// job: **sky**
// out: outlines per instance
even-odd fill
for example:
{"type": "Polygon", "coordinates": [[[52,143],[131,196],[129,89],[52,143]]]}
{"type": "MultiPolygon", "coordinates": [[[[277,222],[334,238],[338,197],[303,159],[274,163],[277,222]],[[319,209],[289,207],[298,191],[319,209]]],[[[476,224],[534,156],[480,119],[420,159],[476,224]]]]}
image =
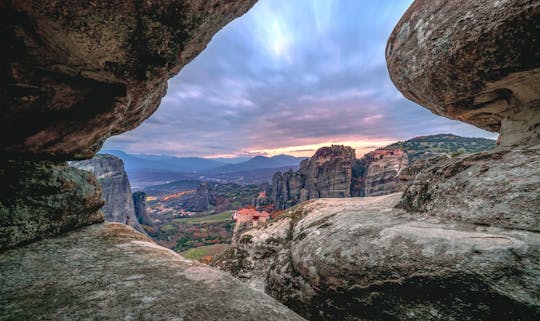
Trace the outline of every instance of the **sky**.
{"type": "Polygon", "coordinates": [[[103,149],[119,149],[129,153],[158,154],[181,156],[224,157],[287,154],[298,156],[311,156],[317,148],[334,144],[342,144],[354,147],[358,155],[399,140],[404,140],[423,135],[451,133],[463,136],[497,138],[494,134],[463,123],[438,116],[403,97],[390,81],[384,55],[386,42],[393,28],[413,0],[358,1],[354,0],[260,0],[249,12],[229,24],[216,34],[203,52],[169,81],[168,91],[157,111],[136,129],[108,139],[103,149]]]}

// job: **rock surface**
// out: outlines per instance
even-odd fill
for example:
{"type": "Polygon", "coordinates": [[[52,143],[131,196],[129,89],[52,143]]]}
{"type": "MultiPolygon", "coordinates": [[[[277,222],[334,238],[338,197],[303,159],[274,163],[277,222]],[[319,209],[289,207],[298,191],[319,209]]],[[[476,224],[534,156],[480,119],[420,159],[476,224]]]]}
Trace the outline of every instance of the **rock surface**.
{"type": "Polygon", "coordinates": [[[437,155],[425,158],[418,159],[407,167],[402,169],[398,177],[401,183],[402,189],[405,190],[409,184],[411,184],[419,173],[435,165],[440,162],[448,160],[451,156],[444,154],[440,154],[442,155],[437,155]]]}
{"type": "Polygon", "coordinates": [[[172,251],[157,245],[145,236],[124,225],[115,223],[105,223],[83,228],[60,237],[45,240],[8,251],[0,256],[0,319],[13,320],[55,319],[72,320],[181,320],[188,321],[211,320],[304,320],[281,304],[263,293],[252,289],[223,272],[215,270],[194,261],[185,259],[172,251]]]}
{"type": "Polygon", "coordinates": [[[408,158],[406,153],[399,149],[393,150],[376,150],[365,155],[361,160],[366,168],[364,171],[364,175],[362,178],[364,185],[362,186],[363,192],[360,192],[360,196],[377,196],[390,194],[399,191],[402,187],[399,178],[401,171],[406,168],[409,164],[408,158]]]}
{"type": "Polygon", "coordinates": [[[540,143],[540,30],[540,2],[525,0],[502,1],[482,0],[476,1],[416,0],[403,16],[390,36],[386,51],[389,73],[396,87],[408,98],[440,115],[469,123],[484,129],[501,133],[499,141],[502,146],[531,145],[540,143]]]}
{"type": "Polygon", "coordinates": [[[138,192],[133,193],[133,200],[135,215],[139,224],[148,226],[152,228],[154,227],[154,223],[148,214],[146,200],[147,194],[141,191],[136,191],[138,192]]]}
{"type": "Polygon", "coordinates": [[[167,87],[167,80],[203,50],[214,34],[230,21],[246,12],[257,1],[253,0],[229,0],[121,1],[95,0],[90,2],[74,0],[60,1],[43,1],[17,0],[0,3],[0,35],[6,44],[1,54],[3,67],[0,73],[5,84],[0,92],[3,110],[0,120],[0,150],[4,158],[73,160],[93,157],[107,137],[136,127],[156,110],[167,87]]]}
{"type": "Polygon", "coordinates": [[[478,225],[407,213],[393,207],[400,200],[400,194],[375,197],[313,200],[294,207],[277,220],[259,228],[252,229],[242,234],[237,247],[228,250],[212,263],[261,289],[310,320],[537,320],[540,316],[540,234],[535,232],[478,225]]]}
{"type": "Polygon", "coordinates": [[[407,188],[399,205],[410,211],[419,212],[476,224],[526,230],[540,232],[540,145],[534,148],[507,150],[498,150],[460,156],[455,158],[438,161],[418,173],[407,188]]]}
{"type": "Polygon", "coordinates": [[[276,209],[283,209],[291,206],[303,201],[316,198],[329,197],[349,197],[352,175],[352,168],[355,161],[355,151],[348,146],[334,145],[333,146],[320,148],[312,157],[301,162],[298,172],[277,173],[273,179],[272,196],[276,209]]]}
{"type": "Polygon", "coordinates": [[[129,180],[124,168],[123,161],[119,158],[115,156],[107,154],[99,154],[89,160],[71,162],[70,165],[76,168],[94,173],[102,189],[102,197],[106,203],[101,209],[105,216],[106,221],[127,224],[144,233],[144,231],[138,222],[135,212],[132,193],[129,180]]]}
{"type": "Polygon", "coordinates": [[[79,226],[87,225],[104,221],[104,216],[99,210],[103,203],[99,186],[94,177],[90,173],[70,167],[66,164],[53,162],[3,161],[0,165],[0,181],[2,185],[0,199],[0,251],[16,245],[56,235],[79,226]]]}

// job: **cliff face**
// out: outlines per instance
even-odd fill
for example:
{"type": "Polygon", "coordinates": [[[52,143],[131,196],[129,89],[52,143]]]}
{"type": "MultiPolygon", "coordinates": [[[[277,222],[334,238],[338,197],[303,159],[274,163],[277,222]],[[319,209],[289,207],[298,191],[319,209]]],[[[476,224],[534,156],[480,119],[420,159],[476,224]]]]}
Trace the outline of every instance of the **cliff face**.
{"type": "Polygon", "coordinates": [[[399,177],[400,172],[409,165],[407,154],[399,149],[392,150],[376,150],[365,155],[360,161],[360,166],[364,166],[361,177],[356,178],[358,185],[351,187],[353,195],[358,196],[377,196],[390,194],[399,191],[402,187],[399,177]]]}
{"type": "Polygon", "coordinates": [[[216,199],[215,195],[207,183],[203,182],[197,188],[195,195],[186,200],[183,206],[187,210],[195,212],[203,212],[208,210],[210,205],[211,204],[215,205],[216,199]]]}
{"type": "Polygon", "coordinates": [[[355,159],[355,153],[352,148],[343,146],[333,146],[319,149],[310,159],[306,159],[301,163],[300,168],[297,172],[276,173],[273,178],[272,187],[272,196],[276,209],[285,209],[306,200],[320,198],[341,198],[353,196],[373,196],[390,194],[400,190],[402,186],[399,179],[399,173],[409,165],[407,154],[399,149],[373,151],[360,159],[355,159]]]}
{"type": "Polygon", "coordinates": [[[89,160],[71,162],[70,165],[79,169],[89,171],[95,175],[102,189],[102,196],[105,202],[104,206],[101,209],[105,215],[106,221],[127,224],[142,232],[144,231],[138,222],[135,212],[130,184],[121,159],[115,156],[106,154],[100,154],[89,160]]]}
{"type": "Polygon", "coordinates": [[[352,170],[355,160],[355,153],[352,148],[345,146],[321,147],[312,157],[301,162],[299,171],[295,172],[276,173],[273,178],[272,189],[272,196],[276,209],[284,209],[303,201],[316,198],[335,197],[351,197],[350,190],[352,175],[352,170]]]}
{"type": "Polygon", "coordinates": [[[139,191],[134,193],[133,194],[133,200],[135,215],[139,224],[144,225],[151,227],[154,227],[154,223],[152,219],[150,217],[147,212],[146,196],[146,193],[139,191]]]}

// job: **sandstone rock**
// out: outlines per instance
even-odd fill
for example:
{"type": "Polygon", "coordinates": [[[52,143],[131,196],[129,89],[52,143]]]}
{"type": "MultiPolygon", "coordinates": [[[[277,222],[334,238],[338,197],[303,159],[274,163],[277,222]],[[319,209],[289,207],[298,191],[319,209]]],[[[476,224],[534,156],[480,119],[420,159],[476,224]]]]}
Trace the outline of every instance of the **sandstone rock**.
{"type": "Polygon", "coordinates": [[[320,148],[312,157],[301,162],[300,168],[297,173],[290,171],[283,174],[277,172],[273,178],[272,196],[276,209],[284,209],[303,201],[316,198],[327,197],[349,197],[352,175],[352,168],[355,161],[355,151],[348,146],[334,145],[333,146],[320,148]]]}
{"type": "Polygon", "coordinates": [[[167,89],[167,80],[203,50],[213,35],[226,24],[247,11],[256,0],[229,0],[121,1],[95,0],[90,2],[74,0],[62,1],[41,1],[19,0],[0,3],[0,35],[6,45],[1,52],[3,67],[1,73],[4,85],[0,93],[3,109],[0,121],[0,150],[4,158],[69,160],[93,157],[107,137],[134,128],[154,112],[167,89]]]}
{"type": "Polygon", "coordinates": [[[101,210],[105,215],[105,219],[110,222],[115,222],[129,225],[142,232],[144,231],[138,222],[135,212],[132,193],[129,180],[124,168],[123,161],[119,158],[115,156],[106,154],[99,154],[89,160],[71,162],[70,165],[76,168],[90,172],[95,175],[102,190],[102,197],[105,203],[101,210]]]}
{"type": "Polygon", "coordinates": [[[540,232],[540,146],[535,148],[512,150],[499,150],[461,156],[437,162],[432,166],[418,173],[403,195],[400,206],[410,211],[415,211],[434,216],[450,218],[456,220],[477,224],[519,229],[540,232]]]}
{"type": "Polygon", "coordinates": [[[499,141],[502,146],[531,145],[540,143],[540,48],[540,2],[524,0],[502,1],[481,0],[477,1],[416,0],[406,12],[391,34],[386,51],[386,57],[391,78],[400,91],[408,98],[440,115],[469,123],[484,129],[501,133],[499,141]]]}
{"type": "Polygon", "coordinates": [[[141,191],[136,191],[138,192],[133,193],[133,201],[135,213],[137,220],[140,224],[145,225],[150,227],[154,227],[154,223],[153,221],[148,214],[147,209],[146,198],[147,194],[141,191]]]}
{"type": "Polygon", "coordinates": [[[276,172],[273,177],[272,182],[272,190],[271,194],[275,208],[278,210],[286,209],[299,203],[302,199],[301,195],[301,191],[303,184],[303,178],[301,174],[297,172],[291,170],[282,174],[281,172],[276,172]]]}
{"type": "Polygon", "coordinates": [[[352,168],[355,158],[355,152],[352,148],[347,146],[333,145],[334,146],[320,148],[312,157],[306,160],[302,161],[299,172],[305,179],[303,187],[306,191],[306,199],[322,198],[329,197],[350,197],[350,191],[352,168]]]}
{"type": "Polygon", "coordinates": [[[210,268],[194,261],[185,259],[172,251],[157,245],[147,237],[122,224],[106,223],[93,225],[57,238],[49,239],[7,251],[0,256],[0,319],[13,320],[55,319],[76,320],[183,320],[188,321],[211,320],[304,320],[283,305],[261,292],[252,289],[225,273],[210,268]]]}
{"type": "Polygon", "coordinates": [[[540,279],[538,275],[540,263],[540,234],[518,229],[507,229],[449,221],[439,218],[417,216],[392,207],[399,201],[400,194],[375,197],[313,200],[294,207],[277,220],[264,226],[247,231],[241,236],[237,247],[229,250],[214,261],[213,265],[226,270],[269,294],[310,320],[537,320],[540,316],[540,279]]]}
{"type": "Polygon", "coordinates": [[[404,190],[407,188],[408,184],[412,183],[418,174],[423,171],[443,161],[449,160],[450,156],[445,154],[441,154],[433,156],[430,157],[417,159],[417,160],[407,167],[402,169],[399,173],[398,178],[401,184],[401,188],[404,190]]]}
{"type": "Polygon", "coordinates": [[[198,212],[203,212],[208,210],[211,203],[215,205],[216,197],[214,193],[205,181],[198,186],[195,194],[183,203],[183,207],[189,211],[198,212]]]}
{"type": "Polygon", "coordinates": [[[399,175],[409,164],[408,158],[406,153],[399,149],[393,150],[377,150],[366,154],[363,158],[363,162],[366,167],[364,174],[363,181],[364,183],[362,196],[377,196],[390,194],[399,191],[402,187],[399,180],[399,175]]]}
{"type": "Polygon", "coordinates": [[[104,221],[103,215],[99,210],[103,203],[99,186],[92,174],[68,166],[64,163],[49,162],[9,161],[3,161],[0,166],[0,180],[2,184],[0,198],[0,251],[16,245],[59,234],[77,227],[104,221]]]}

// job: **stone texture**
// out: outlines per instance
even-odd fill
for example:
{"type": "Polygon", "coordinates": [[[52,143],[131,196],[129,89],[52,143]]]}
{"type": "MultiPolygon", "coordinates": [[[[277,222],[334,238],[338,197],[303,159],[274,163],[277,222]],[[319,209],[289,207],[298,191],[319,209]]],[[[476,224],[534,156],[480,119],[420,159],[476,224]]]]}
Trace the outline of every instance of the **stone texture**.
{"type": "Polygon", "coordinates": [[[376,197],[313,200],[294,207],[277,220],[266,225],[244,232],[240,237],[237,247],[228,250],[214,261],[213,265],[228,271],[259,289],[263,289],[269,294],[310,320],[537,320],[540,316],[540,234],[529,231],[477,225],[408,213],[393,206],[400,200],[400,193],[376,197]]]}
{"type": "Polygon", "coordinates": [[[402,187],[399,178],[400,173],[409,165],[407,154],[403,151],[398,149],[393,150],[376,150],[365,155],[362,160],[366,167],[364,174],[365,175],[362,179],[364,183],[363,191],[360,196],[377,196],[390,194],[399,191],[402,187]]]}
{"type": "Polygon", "coordinates": [[[157,245],[147,237],[122,224],[107,223],[93,225],[57,238],[48,239],[8,251],[0,256],[0,319],[13,320],[171,320],[195,321],[204,320],[304,320],[288,308],[261,292],[252,289],[225,273],[180,256],[172,251],[157,245]]]}
{"type": "Polygon", "coordinates": [[[154,223],[147,212],[146,193],[141,191],[138,191],[132,194],[135,213],[135,215],[139,224],[148,226],[152,228],[154,227],[154,223]]]}
{"type": "Polygon", "coordinates": [[[77,227],[104,221],[104,216],[99,210],[103,203],[99,186],[92,174],[68,166],[64,163],[47,162],[11,161],[2,161],[0,165],[0,180],[2,184],[0,195],[0,252],[16,245],[59,234],[77,227]]]}
{"type": "Polygon", "coordinates": [[[144,232],[136,217],[135,212],[132,193],[129,180],[124,168],[123,161],[119,158],[115,156],[107,154],[99,154],[89,160],[71,162],[70,165],[76,168],[90,172],[95,175],[102,190],[102,197],[105,203],[101,210],[105,215],[105,219],[110,222],[115,222],[129,225],[142,232],[144,232]]]}
{"type": "Polygon", "coordinates": [[[167,80],[203,50],[214,34],[230,21],[247,11],[257,1],[253,0],[189,0],[123,1],[95,0],[90,2],[74,0],[60,1],[41,1],[19,0],[0,2],[0,35],[6,45],[1,52],[2,66],[0,72],[4,85],[0,91],[3,110],[0,120],[0,150],[4,158],[73,160],[92,157],[100,148],[106,138],[134,128],[154,112],[167,89],[167,80]]]}
{"type": "Polygon", "coordinates": [[[440,162],[448,160],[450,156],[445,154],[436,155],[424,158],[420,158],[416,160],[409,166],[401,170],[397,178],[400,180],[402,190],[405,190],[410,183],[412,183],[419,173],[435,165],[440,162]]]}
{"type": "Polygon", "coordinates": [[[410,211],[419,212],[471,223],[485,225],[519,229],[540,232],[540,145],[535,148],[491,151],[457,157],[440,161],[418,173],[404,192],[400,206],[410,211]]]}
{"type": "Polygon", "coordinates": [[[503,146],[532,145],[540,143],[540,23],[540,2],[525,0],[502,1],[482,0],[476,1],[416,0],[403,16],[390,36],[386,51],[386,57],[391,78],[396,86],[407,98],[416,102],[437,114],[466,122],[490,131],[500,131],[499,143],[503,146]]]}
{"type": "Polygon", "coordinates": [[[273,178],[272,196],[276,209],[284,209],[303,201],[316,198],[329,197],[349,197],[352,175],[352,168],[355,162],[355,151],[351,148],[347,146],[337,145],[320,148],[312,157],[301,162],[299,170],[295,173],[291,171],[283,174],[277,172],[273,178]]]}
{"type": "Polygon", "coordinates": [[[272,190],[271,194],[272,200],[276,209],[280,210],[288,208],[297,204],[301,201],[301,192],[303,184],[304,179],[300,173],[290,170],[284,173],[278,172],[275,173],[272,180],[272,190]]]}

